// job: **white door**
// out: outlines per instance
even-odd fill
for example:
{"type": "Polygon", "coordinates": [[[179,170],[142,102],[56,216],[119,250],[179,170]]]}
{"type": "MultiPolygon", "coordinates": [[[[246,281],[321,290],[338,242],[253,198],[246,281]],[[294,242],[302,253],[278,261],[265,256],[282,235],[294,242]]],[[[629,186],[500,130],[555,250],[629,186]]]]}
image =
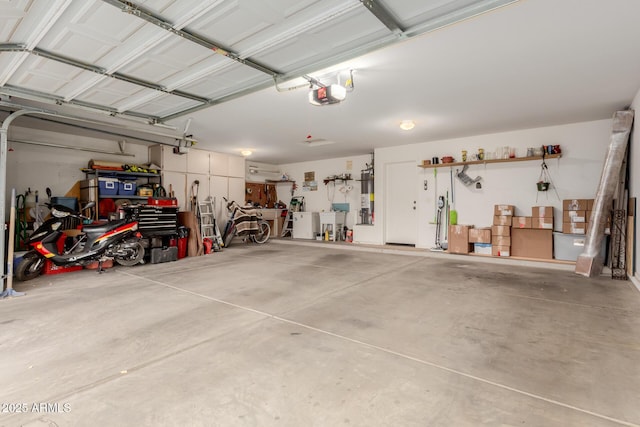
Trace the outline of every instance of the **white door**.
{"type": "Polygon", "coordinates": [[[417,238],[417,202],[418,193],[417,189],[418,171],[415,161],[387,164],[385,170],[385,210],[384,214],[385,222],[385,243],[389,243],[415,245],[417,238]]]}

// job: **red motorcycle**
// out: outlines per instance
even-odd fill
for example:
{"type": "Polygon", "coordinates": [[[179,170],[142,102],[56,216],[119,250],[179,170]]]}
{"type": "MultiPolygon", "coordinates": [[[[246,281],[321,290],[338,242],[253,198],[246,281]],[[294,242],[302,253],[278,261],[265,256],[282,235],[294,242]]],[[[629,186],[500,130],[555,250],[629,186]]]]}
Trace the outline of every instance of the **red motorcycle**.
{"type": "MultiPolygon", "coordinates": [[[[80,234],[68,242],[69,238],[61,231],[66,228],[71,228],[70,224],[80,223],[89,218],[61,205],[52,205],[51,210],[51,218],[45,221],[29,238],[28,243],[33,249],[26,253],[16,268],[15,275],[18,280],[23,281],[33,279],[42,273],[47,259],[57,266],[85,265],[99,261],[98,271],[102,271],[101,266],[105,260],[115,260],[119,265],[130,266],[143,262],[145,250],[140,241],[141,235],[138,231],[138,222],[127,219],[118,220],[96,225],[82,225],[80,234]]],[[[96,203],[90,202],[84,209],[92,208],[96,203]]]]}

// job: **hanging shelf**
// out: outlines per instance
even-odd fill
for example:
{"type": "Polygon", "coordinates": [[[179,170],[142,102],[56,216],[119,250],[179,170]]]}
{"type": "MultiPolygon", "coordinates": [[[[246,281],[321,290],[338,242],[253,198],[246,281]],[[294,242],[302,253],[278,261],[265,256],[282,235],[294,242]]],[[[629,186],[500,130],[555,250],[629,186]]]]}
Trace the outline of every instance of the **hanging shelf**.
{"type": "MultiPolygon", "coordinates": [[[[463,162],[445,163],[435,164],[419,164],[418,167],[423,168],[430,168],[451,167],[468,165],[481,164],[495,163],[518,162],[522,161],[543,160],[542,156],[532,156],[528,157],[520,157],[505,159],[498,159],[478,160],[463,162]]],[[[545,154],[544,159],[549,159],[558,158],[562,157],[562,154],[545,154]]]]}

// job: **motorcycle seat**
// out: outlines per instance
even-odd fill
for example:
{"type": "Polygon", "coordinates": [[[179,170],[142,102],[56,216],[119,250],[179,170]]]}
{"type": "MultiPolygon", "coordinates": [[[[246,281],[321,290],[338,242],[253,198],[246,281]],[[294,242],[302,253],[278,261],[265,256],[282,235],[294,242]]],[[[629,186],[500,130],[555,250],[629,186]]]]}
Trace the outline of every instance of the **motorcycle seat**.
{"type": "Polygon", "coordinates": [[[130,221],[124,220],[111,221],[103,224],[91,225],[83,225],[83,231],[86,233],[98,234],[102,234],[121,226],[129,222],[130,221]]]}

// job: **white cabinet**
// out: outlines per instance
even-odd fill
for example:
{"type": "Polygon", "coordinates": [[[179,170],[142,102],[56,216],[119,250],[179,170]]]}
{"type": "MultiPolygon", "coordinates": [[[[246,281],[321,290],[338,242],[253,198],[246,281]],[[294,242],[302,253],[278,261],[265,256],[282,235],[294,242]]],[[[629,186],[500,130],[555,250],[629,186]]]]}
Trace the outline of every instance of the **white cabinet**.
{"type": "Polygon", "coordinates": [[[179,210],[183,211],[189,209],[189,205],[187,195],[187,191],[186,174],[184,173],[168,171],[162,171],[162,178],[163,186],[168,193],[172,189],[178,201],[179,210]]]}
{"type": "Polygon", "coordinates": [[[223,197],[229,198],[229,193],[228,186],[229,178],[225,176],[210,176],[210,193],[213,198],[215,203],[214,206],[215,216],[218,221],[218,224],[221,232],[223,231],[228,219],[228,216],[226,208],[226,204],[223,197]]]}
{"type": "Polygon", "coordinates": [[[228,176],[233,177],[245,178],[245,158],[240,156],[228,156],[228,176]]]}
{"type": "Polygon", "coordinates": [[[173,154],[173,147],[162,145],[157,145],[149,147],[149,161],[159,166],[161,170],[165,171],[180,172],[187,172],[187,156],[183,154],[173,154]]]}
{"type": "Polygon", "coordinates": [[[293,219],[292,238],[297,239],[316,239],[316,234],[320,232],[319,225],[319,214],[316,212],[293,212],[293,219]]]}
{"type": "Polygon", "coordinates": [[[208,175],[210,170],[210,152],[202,150],[191,148],[186,156],[187,158],[187,172],[191,173],[202,174],[208,175]]]}
{"type": "Polygon", "coordinates": [[[194,185],[195,181],[199,181],[197,192],[198,201],[202,202],[206,200],[206,198],[210,196],[210,187],[209,176],[206,174],[200,174],[186,173],[187,185],[187,193],[189,202],[194,194],[192,194],[192,189],[194,189],[194,185]]]}
{"type": "Polygon", "coordinates": [[[210,155],[210,174],[218,176],[229,176],[229,156],[221,153],[211,152],[210,155]]]}
{"type": "Polygon", "coordinates": [[[244,205],[245,199],[245,182],[244,178],[229,177],[229,186],[228,188],[229,200],[234,200],[241,205],[244,205]]]}

